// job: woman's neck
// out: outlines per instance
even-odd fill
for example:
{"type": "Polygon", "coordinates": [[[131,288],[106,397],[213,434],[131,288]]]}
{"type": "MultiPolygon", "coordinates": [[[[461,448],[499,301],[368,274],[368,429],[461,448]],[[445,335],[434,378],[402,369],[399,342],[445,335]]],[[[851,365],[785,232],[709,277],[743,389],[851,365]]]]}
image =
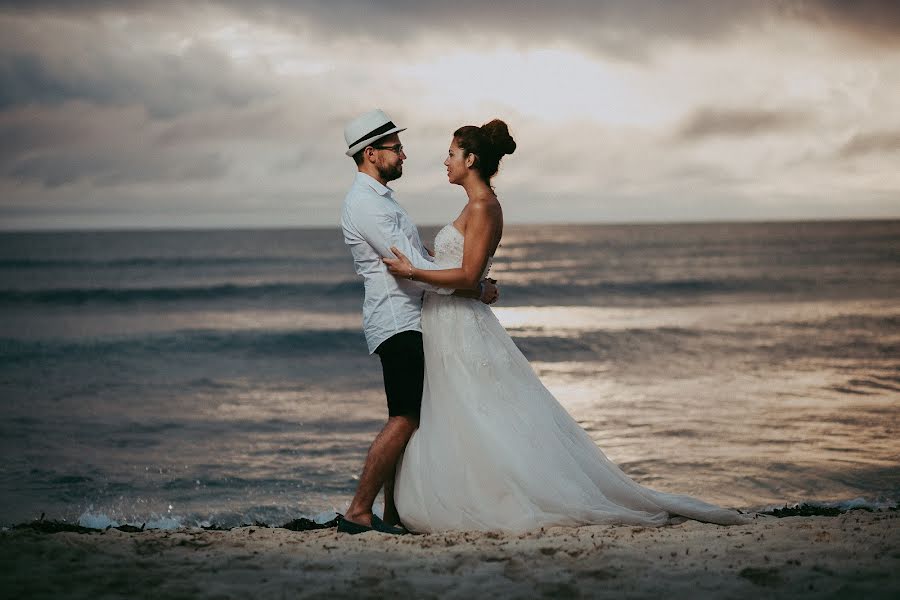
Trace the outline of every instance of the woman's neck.
{"type": "Polygon", "coordinates": [[[495,199],[496,197],[490,186],[482,179],[476,176],[472,176],[463,181],[462,185],[470,201],[485,198],[495,199]]]}

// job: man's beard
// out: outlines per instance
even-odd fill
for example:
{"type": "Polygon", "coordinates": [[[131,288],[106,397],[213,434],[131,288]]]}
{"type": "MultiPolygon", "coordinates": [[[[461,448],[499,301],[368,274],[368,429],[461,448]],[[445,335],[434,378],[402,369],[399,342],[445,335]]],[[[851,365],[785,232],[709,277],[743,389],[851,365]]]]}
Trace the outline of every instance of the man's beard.
{"type": "Polygon", "coordinates": [[[401,163],[396,165],[387,165],[378,167],[378,171],[381,178],[385,181],[392,181],[402,177],[402,167],[401,163]]]}

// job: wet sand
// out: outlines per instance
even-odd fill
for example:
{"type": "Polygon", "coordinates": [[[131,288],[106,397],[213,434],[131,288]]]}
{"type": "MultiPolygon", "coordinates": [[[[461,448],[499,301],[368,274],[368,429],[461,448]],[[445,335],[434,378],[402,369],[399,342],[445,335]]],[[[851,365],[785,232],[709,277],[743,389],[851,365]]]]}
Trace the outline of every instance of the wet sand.
{"type": "Polygon", "coordinates": [[[352,537],[331,529],[297,532],[282,528],[242,527],[226,531],[196,530],[125,532],[113,529],[95,533],[45,533],[26,528],[0,532],[0,587],[9,598],[276,598],[395,597],[438,598],[527,597],[656,598],[663,597],[756,598],[900,598],[900,511],[854,511],[833,517],[758,517],[748,525],[725,527],[689,521],[657,528],[610,526],[552,529],[520,535],[492,533],[454,533],[394,537],[372,532],[352,537]]]}

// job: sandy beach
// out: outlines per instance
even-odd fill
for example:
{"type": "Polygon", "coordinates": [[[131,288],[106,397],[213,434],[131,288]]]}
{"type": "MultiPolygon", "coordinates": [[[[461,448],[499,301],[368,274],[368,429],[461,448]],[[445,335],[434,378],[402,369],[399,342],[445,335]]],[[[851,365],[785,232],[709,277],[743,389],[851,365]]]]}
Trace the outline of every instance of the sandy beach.
{"type": "Polygon", "coordinates": [[[900,511],[856,511],[833,517],[758,517],[749,525],[725,527],[689,521],[657,528],[626,526],[592,526],[575,529],[555,528],[519,535],[491,533],[465,533],[389,536],[372,532],[356,536],[340,534],[334,528],[303,532],[253,526],[223,531],[192,529],[125,532],[114,529],[93,533],[45,533],[22,527],[0,533],[3,596],[11,598],[274,598],[395,597],[438,598],[504,597],[553,597],[878,598],[900,598],[900,511]]]}

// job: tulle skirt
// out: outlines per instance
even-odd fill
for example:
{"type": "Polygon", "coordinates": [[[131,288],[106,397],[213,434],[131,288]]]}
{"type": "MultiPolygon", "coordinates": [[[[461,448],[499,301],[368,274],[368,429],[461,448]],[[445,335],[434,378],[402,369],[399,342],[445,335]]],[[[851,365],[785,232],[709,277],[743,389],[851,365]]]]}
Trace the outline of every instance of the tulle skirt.
{"type": "Polygon", "coordinates": [[[691,497],[658,492],[638,485],[613,464],[545,387],[488,306],[473,300],[427,293],[423,304],[422,323],[425,358],[425,379],[420,426],[410,440],[397,472],[395,499],[403,523],[413,531],[488,530],[519,532],[550,526],[574,526],[603,523],[661,525],[675,515],[720,524],[744,524],[748,519],[735,511],[715,506],[691,497]]]}

